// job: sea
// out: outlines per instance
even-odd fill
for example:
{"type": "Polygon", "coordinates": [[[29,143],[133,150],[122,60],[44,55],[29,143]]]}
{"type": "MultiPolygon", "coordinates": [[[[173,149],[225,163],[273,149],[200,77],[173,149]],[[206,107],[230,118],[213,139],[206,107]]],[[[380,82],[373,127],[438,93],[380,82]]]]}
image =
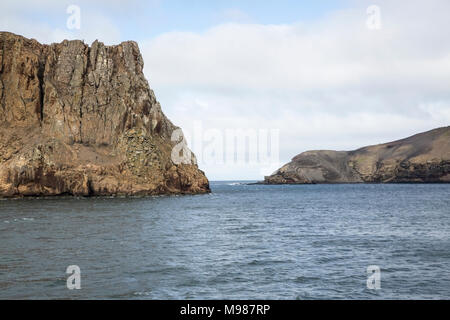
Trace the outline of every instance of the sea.
{"type": "Polygon", "coordinates": [[[298,185],[249,185],[247,181],[219,181],[211,183],[212,193],[207,195],[163,196],[140,198],[75,198],[0,200],[0,299],[308,299],[450,299],[450,184],[386,184],[298,185]]]}

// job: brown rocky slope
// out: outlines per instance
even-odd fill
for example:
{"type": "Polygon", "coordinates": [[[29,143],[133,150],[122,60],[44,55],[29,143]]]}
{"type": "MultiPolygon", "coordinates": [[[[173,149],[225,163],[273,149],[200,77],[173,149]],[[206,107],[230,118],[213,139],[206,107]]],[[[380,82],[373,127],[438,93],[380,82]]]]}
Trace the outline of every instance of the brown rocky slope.
{"type": "Polygon", "coordinates": [[[264,184],[298,184],[343,183],[450,183],[450,127],[443,127],[413,136],[405,139],[384,144],[366,147],[353,151],[308,151],[294,157],[291,162],[276,171],[273,175],[265,177],[264,184]]]}
{"type": "Polygon", "coordinates": [[[182,193],[205,193],[210,191],[208,181],[203,172],[198,169],[194,155],[186,150],[184,156],[190,161],[173,161],[171,155],[173,149],[181,140],[171,141],[172,133],[178,129],[165,116],[143,74],[143,61],[136,43],[131,41],[108,47],[96,40],[90,47],[81,41],[64,41],[58,44],[42,45],[36,41],[6,32],[0,32],[0,197],[76,195],[81,196],[125,196],[182,193]]]}

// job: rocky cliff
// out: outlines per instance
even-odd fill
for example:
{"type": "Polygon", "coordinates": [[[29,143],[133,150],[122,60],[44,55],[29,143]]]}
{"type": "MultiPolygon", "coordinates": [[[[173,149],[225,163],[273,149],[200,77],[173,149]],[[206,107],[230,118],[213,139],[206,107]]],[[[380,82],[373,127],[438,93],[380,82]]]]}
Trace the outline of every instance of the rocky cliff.
{"type": "Polygon", "coordinates": [[[308,151],[294,157],[291,162],[276,171],[273,175],[265,177],[264,184],[303,184],[326,183],[425,183],[450,182],[450,127],[444,127],[423,133],[401,140],[379,145],[366,147],[353,151],[308,151]]]}
{"type": "Polygon", "coordinates": [[[187,150],[178,154],[185,157],[185,162],[173,161],[171,155],[173,149],[181,140],[171,141],[172,133],[177,129],[165,116],[143,74],[143,61],[136,42],[124,42],[116,46],[106,46],[96,40],[90,47],[81,41],[64,41],[58,44],[44,45],[32,40],[6,32],[0,33],[0,197],[73,195],[81,196],[142,195],[180,193],[209,193],[209,183],[203,172],[198,169],[194,155],[187,150]]]}

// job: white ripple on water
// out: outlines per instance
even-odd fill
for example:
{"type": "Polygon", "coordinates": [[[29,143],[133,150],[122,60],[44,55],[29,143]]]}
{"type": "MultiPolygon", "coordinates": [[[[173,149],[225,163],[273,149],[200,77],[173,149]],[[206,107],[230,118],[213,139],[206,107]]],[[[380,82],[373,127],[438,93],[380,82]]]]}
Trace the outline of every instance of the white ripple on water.
{"type": "Polygon", "coordinates": [[[31,222],[36,220],[33,218],[29,218],[25,217],[23,218],[16,218],[13,220],[12,221],[8,220],[4,220],[3,223],[10,224],[8,223],[15,222],[20,222],[22,221],[31,222]]]}

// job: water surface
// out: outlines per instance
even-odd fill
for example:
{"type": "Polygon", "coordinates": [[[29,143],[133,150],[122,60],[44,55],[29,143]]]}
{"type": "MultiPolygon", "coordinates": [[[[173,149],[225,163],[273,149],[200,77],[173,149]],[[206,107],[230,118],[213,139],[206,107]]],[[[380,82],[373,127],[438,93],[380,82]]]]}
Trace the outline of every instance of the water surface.
{"type": "Polygon", "coordinates": [[[246,185],[227,182],[213,182],[211,195],[185,196],[169,196],[135,199],[37,199],[0,201],[0,299],[10,299],[265,299],[450,299],[450,185],[336,185],[280,186],[246,185]],[[81,290],[67,290],[65,269],[70,265],[78,265],[81,270],[81,290]],[[368,265],[378,265],[381,269],[381,290],[369,290],[366,285],[368,265]]]}

